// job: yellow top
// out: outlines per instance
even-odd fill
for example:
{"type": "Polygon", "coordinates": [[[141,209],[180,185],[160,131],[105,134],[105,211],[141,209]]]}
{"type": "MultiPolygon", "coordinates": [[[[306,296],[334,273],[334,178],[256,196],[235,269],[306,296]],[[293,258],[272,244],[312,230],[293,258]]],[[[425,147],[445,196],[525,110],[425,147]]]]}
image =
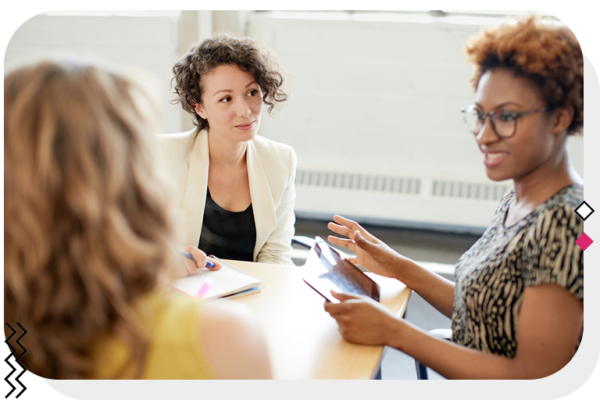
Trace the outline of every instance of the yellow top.
{"type": "MultiPolygon", "coordinates": [[[[202,310],[201,301],[181,294],[161,291],[156,291],[137,302],[134,309],[142,330],[148,336],[149,348],[141,379],[214,379],[203,350],[200,344],[201,336],[202,310]]],[[[94,369],[91,378],[96,379],[133,378],[133,370],[128,369],[119,376],[116,376],[127,359],[129,352],[125,344],[113,337],[100,339],[92,348],[92,357],[94,361],[94,369]]]]}

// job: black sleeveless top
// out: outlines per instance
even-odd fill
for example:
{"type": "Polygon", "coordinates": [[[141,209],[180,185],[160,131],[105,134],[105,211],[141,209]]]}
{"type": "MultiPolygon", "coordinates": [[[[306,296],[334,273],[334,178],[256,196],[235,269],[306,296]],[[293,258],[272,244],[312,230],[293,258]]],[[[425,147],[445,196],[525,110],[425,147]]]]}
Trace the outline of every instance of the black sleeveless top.
{"type": "Polygon", "coordinates": [[[203,220],[203,224],[198,248],[202,250],[208,255],[214,255],[220,258],[253,262],[253,255],[256,239],[256,231],[254,218],[252,204],[245,210],[240,212],[231,212],[220,207],[211,197],[207,187],[207,194],[203,220]]]}

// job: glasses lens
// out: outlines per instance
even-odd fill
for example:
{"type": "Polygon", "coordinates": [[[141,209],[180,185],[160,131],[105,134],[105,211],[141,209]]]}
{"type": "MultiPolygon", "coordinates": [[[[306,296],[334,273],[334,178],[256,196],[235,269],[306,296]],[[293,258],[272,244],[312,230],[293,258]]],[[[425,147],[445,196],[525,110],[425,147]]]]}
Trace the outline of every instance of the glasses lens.
{"type": "MultiPolygon", "coordinates": [[[[516,130],[516,119],[512,112],[507,111],[491,112],[491,123],[494,130],[499,137],[506,138],[513,136],[516,130]]],[[[489,116],[473,107],[471,108],[464,109],[463,114],[464,121],[469,132],[476,135],[480,133],[485,123],[485,121],[489,116]]]]}
{"type": "Polygon", "coordinates": [[[484,122],[483,117],[476,109],[472,108],[473,109],[468,109],[463,112],[464,120],[468,131],[474,134],[478,134],[482,127],[484,122]]]}
{"type": "Polygon", "coordinates": [[[494,114],[492,120],[493,124],[498,135],[503,138],[511,137],[514,134],[516,126],[516,119],[512,117],[512,113],[503,111],[501,111],[494,114]]]}

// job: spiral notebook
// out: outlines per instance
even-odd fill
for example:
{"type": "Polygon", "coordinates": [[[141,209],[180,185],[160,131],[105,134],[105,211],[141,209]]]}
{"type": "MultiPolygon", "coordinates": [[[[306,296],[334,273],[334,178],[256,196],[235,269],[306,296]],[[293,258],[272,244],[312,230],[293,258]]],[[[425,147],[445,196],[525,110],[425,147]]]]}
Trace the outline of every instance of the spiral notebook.
{"type": "MultiPolygon", "coordinates": [[[[204,294],[202,298],[207,300],[221,298],[231,298],[250,294],[260,292],[262,287],[262,281],[222,260],[216,259],[223,267],[217,271],[210,271],[206,269],[200,269],[193,275],[175,280],[171,285],[177,290],[192,297],[197,297],[200,290],[207,277],[211,278],[212,284],[204,294]]],[[[208,257],[211,261],[215,258],[208,257]]]]}

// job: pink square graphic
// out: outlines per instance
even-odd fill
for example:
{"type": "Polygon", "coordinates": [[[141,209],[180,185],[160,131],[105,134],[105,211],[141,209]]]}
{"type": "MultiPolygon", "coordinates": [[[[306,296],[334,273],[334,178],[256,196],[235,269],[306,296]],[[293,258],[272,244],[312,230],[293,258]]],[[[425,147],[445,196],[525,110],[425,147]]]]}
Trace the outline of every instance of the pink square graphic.
{"type": "Polygon", "coordinates": [[[593,242],[593,240],[586,234],[584,233],[576,240],[576,244],[580,246],[584,252],[593,242]]]}

